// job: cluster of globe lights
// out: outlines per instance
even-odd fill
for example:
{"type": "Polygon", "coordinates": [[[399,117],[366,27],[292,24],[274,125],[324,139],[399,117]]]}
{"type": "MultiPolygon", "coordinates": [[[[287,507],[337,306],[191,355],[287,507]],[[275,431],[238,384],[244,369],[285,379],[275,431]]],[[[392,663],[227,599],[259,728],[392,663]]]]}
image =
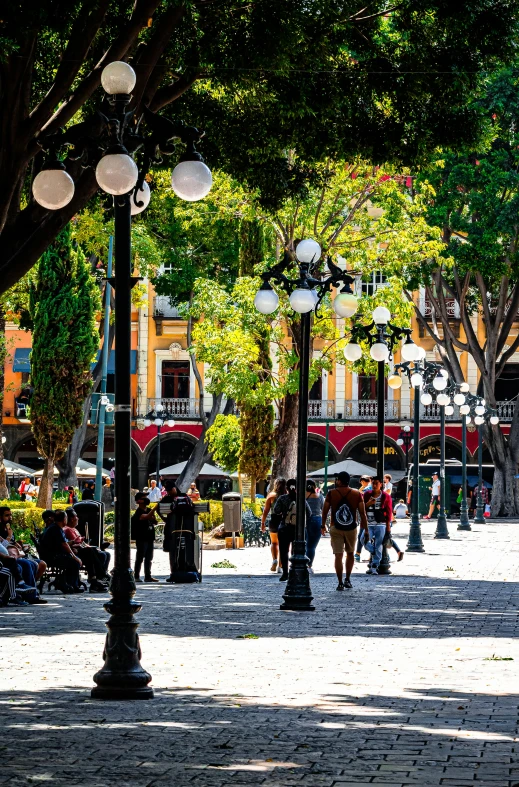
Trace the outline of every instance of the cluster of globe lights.
{"type": "MultiPolygon", "coordinates": [[[[34,198],[41,206],[50,210],[57,210],[66,206],[73,199],[75,188],[74,181],[60,161],[52,161],[33,178],[32,190],[34,198]]],[[[96,180],[102,190],[114,196],[123,195],[133,191],[138,181],[138,167],[133,158],[125,152],[107,152],[99,161],[96,168],[96,180]]],[[[201,160],[190,160],[187,153],[185,160],[181,160],[173,170],[171,180],[172,190],[184,201],[197,201],[204,198],[210,191],[212,184],[212,175],[208,167],[201,160]]],[[[108,95],[130,95],[135,86],[136,80],[135,71],[127,62],[115,61],[104,67],[101,76],[101,84],[108,95]]],[[[131,215],[140,214],[148,205],[150,200],[150,188],[145,180],[136,194],[136,199],[131,199],[131,215]],[[135,204],[136,200],[143,205],[135,204]]]]}
{"type": "MultiPolygon", "coordinates": [[[[291,307],[300,314],[307,313],[315,309],[319,297],[317,291],[308,286],[295,288],[289,297],[291,307]]],[[[336,296],[333,301],[333,308],[338,317],[347,318],[354,315],[358,307],[358,300],[349,288],[349,284],[345,284],[343,288],[336,296]]],[[[272,287],[268,282],[264,282],[255,297],[254,303],[257,310],[263,314],[270,314],[276,311],[279,305],[279,297],[272,287]]],[[[295,252],[297,260],[301,263],[313,263],[321,258],[321,247],[314,239],[306,239],[299,242],[295,252]]]]}
{"type": "Polygon", "coordinates": [[[175,425],[175,421],[172,419],[167,419],[157,416],[154,418],[146,417],[143,421],[144,427],[149,427],[153,424],[159,427],[163,426],[165,424],[172,429],[175,425]]]}

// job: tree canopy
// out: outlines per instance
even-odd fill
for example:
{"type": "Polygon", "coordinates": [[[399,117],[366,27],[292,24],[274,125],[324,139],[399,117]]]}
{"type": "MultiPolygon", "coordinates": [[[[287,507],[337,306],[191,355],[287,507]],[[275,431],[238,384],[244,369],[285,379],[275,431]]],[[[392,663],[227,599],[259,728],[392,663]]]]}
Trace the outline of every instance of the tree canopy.
{"type": "Polygon", "coordinates": [[[9,3],[2,13],[0,61],[3,121],[0,127],[0,172],[3,188],[0,197],[0,287],[5,290],[30,268],[69,220],[90,201],[97,188],[92,168],[66,158],[65,165],[77,183],[73,200],[63,209],[49,213],[31,198],[30,183],[44,163],[40,145],[44,137],[74,122],[91,117],[102,96],[97,91],[103,66],[114,60],[129,59],[138,74],[132,105],[135,123],[141,119],[144,106],[194,124],[208,131],[202,148],[211,168],[222,168],[251,188],[260,188],[262,203],[272,209],[289,193],[303,195],[316,176],[312,165],[327,155],[347,161],[359,155],[375,162],[391,161],[415,166],[438,146],[449,148],[475,142],[481,134],[481,115],[468,105],[467,97],[478,90],[485,74],[511,55],[515,41],[519,0],[471,0],[461,3],[446,3],[442,0],[405,0],[395,5],[379,0],[365,6],[352,0],[255,0],[74,0],[65,8],[58,0],[42,0],[38,4],[9,3]],[[292,149],[298,152],[297,162],[290,157],[292,149]]]}

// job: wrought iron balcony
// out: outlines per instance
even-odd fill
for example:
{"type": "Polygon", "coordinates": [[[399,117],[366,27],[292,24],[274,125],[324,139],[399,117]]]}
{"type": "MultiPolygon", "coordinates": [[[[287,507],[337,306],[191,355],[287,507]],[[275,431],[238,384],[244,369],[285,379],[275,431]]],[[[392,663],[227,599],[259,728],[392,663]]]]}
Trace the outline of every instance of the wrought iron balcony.
{"type": "Polygon", "coordinates": [[[156,398],[152,399],[148,399],[148,412],[164,413],[166,418],[188,420],[200,418],[200,404],[198,399],[192,398],[156,398]]]}
{"type": "Polygon", "coordinates": [[[163,319],[182,319],[177,308],[172,306],[171,306],[169,297],[165,296],[156,296],[153,300],[153,317],[157,317],[163,319]]]}
{"type": "Polygon", "coordinates": [[[310,400],[308,404],[308,418],[311,420],[322,420],[335,418],[336,405],[334,400],[310,400]]]}
{"type": "MultiPolygon", "coordinates": [[[[348,400],[344,402],[344,409],[343,418],[348,421],[376,421],[378,410],[377,400],[348,400]]],[[[400,405],[399,401],[385,401],[385,421],[398,421],[400,418],[400,405]]]]}

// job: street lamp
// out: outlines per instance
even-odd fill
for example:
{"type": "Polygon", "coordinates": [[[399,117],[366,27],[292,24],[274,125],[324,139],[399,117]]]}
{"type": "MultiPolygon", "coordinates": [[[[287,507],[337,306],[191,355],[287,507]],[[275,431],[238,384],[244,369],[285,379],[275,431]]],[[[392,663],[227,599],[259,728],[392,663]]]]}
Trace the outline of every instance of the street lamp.
{"type": "Polygon", "coordinates": [[[291,308],[301,315],[299,374],[298,439],[297,470],[296,535],[293,546],[288,579],[283,597],[284,601],[280,608],[284,610],[297,610],[310,611],[314,610],[308,570],[308,560],[305,553],[305,536],[306,502],[305,491],[307,467],[309,377],[310,361],[310,341],[311,315],[318,312],[320,304],[327,293],[331,293],[332,287],[343,286],[334,299],[332,305],[336,314],[341,317],[351,317],[357,310],[357,299],[352,291],[353,277],[326,258],[330,275],[323,278],[316,278],[321,260],[321,247],[314,239],[305,239],[298,242],[295,253],[297,268],[296,278],[289,278],[285,273],[293,263],[287,251],[281,261],[262,274],[263,282],[255,298],[255,307],[261,314],[273,314],[279,306],[279,298],[271,283],[275,283],[288,294],[291,308]]]}
{"type": "MultiPolygon", "coordinates": [[[[485,524],[482,488],[483,484],[482,469],[482,458],[483,426],[489,423],[493,426],[498,424],[499,420],[496,410],[487,406],[485,400],[478,396],[466,393],[465,402],[463,406],[464,412],[463,416],[465,429],[466,432],[466,423],[472,416],[478,431],[478,488],[476,514],[474,520],[475,524],[485,524]]],[[[460,525],[457,529],[464,530],[471,530],[470,523],[468,516],[468,506],[466,500],[466,448],[463,455],[465,470],[463,477],[463,497],[465,500],[465,506],[466,520],[465,517],[461,528],[461,509],[460,512],[460,525]]]]}
{"type": "MultiPolygon", "coordinates": [[[[400,447],[404,446],[406,461],[406,471],[407,473],[409,462],[409,451],[414,442],[413,438],[413,434],[409,425],[404,425],[401,430],[400,434],[396,442],[400,447]]],[[[397,378],[401,380],[400,376],[397,378]]]]}
{"type": "Polygon", "coordinates": [[[47,162],[33,180],[32,191],[35,200],[48,210],[57,210],[68,204],[74,196],[75,185],[66,167],[67,162],[80,161],[83,167],[95,167],[96,180],[101,189],[114,197],[115,243],[116,268],[115,275],[115,343],[117,350],[115,376],[115,484],[114,567],[110,588],[112,599],[104,606],[110,616],[104,654],[105,664],[93,677],[97,685],[92,691],[92,697],[102,699],[148,699],[152,697],[151,676],[140,664],[140,648],[134,616],[142,606],[132,600],[136,590],[130,559],[131,480],[130,475],[131,435],[131,290],[137,280],[132,277],[131,242],[131,215],[144,209],[149,190],[145,178],[152,163],[160,163],[159,153],[172,154],[175,140],[179,139],[186,145],[185,151],[172,175],[172,189],[183,199],[191,201],[202,199],[211,188],[211,174],[195,147],[204,134],[180,121],[173,122],[145,108],[139,120],[127,110],[136,81],[135,72],[129,64],[118,61],[107,65],[100,76],[107,97],[100,110],[81,123],[39,138],[39,144],[47,153],[47,162]],[[66,162],[60,161],[60,153],[69,148],[66,162]],[[139,154],[139,166],[132,157],[139,154]]]}
{"type": "Polygon", "coordinates": [[[153,425],[157,426],[157,441],[156,464],[156,471],[155,475],[157,484],[157,487],[159,483],[160,472],[161,432],[162,428],[165,424],[172,429],[175,425],[175,421],[172,419],[167,411],[152,411],[146,415],[143,421],[144,428],[153,425]]]}

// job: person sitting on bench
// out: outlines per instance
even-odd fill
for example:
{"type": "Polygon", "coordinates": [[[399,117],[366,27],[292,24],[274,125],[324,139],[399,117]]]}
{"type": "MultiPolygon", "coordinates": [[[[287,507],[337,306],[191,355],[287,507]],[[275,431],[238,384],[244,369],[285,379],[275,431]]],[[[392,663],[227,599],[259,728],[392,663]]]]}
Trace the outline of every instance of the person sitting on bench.
{"type": "Polygon", "coordinates": [[[40,555],[48,565],[64,570],[56,582],[56,587],[64,593],[81,593],[85,590],[80,587],[79,572],[83,562],[75,555],[64,534],[64,529],[67,524],[67,517],[65,512],[57,509],[54,513],[54,520],[46,527],[39,540],[39,547],[40,555]]]}
{"type": "Polygon", "coordinates": [[[107,588],[103,582],[110,579],[107,571],[110,559],[110,554],[86,543],[84,538],[77,529],[78,519],[76,512],[73,507],[66,509],[67,523],[64,529],[64,533],[70,546],[75,554],[80,557],[87,571],[91,592],[106,592],[107,588]]]}

